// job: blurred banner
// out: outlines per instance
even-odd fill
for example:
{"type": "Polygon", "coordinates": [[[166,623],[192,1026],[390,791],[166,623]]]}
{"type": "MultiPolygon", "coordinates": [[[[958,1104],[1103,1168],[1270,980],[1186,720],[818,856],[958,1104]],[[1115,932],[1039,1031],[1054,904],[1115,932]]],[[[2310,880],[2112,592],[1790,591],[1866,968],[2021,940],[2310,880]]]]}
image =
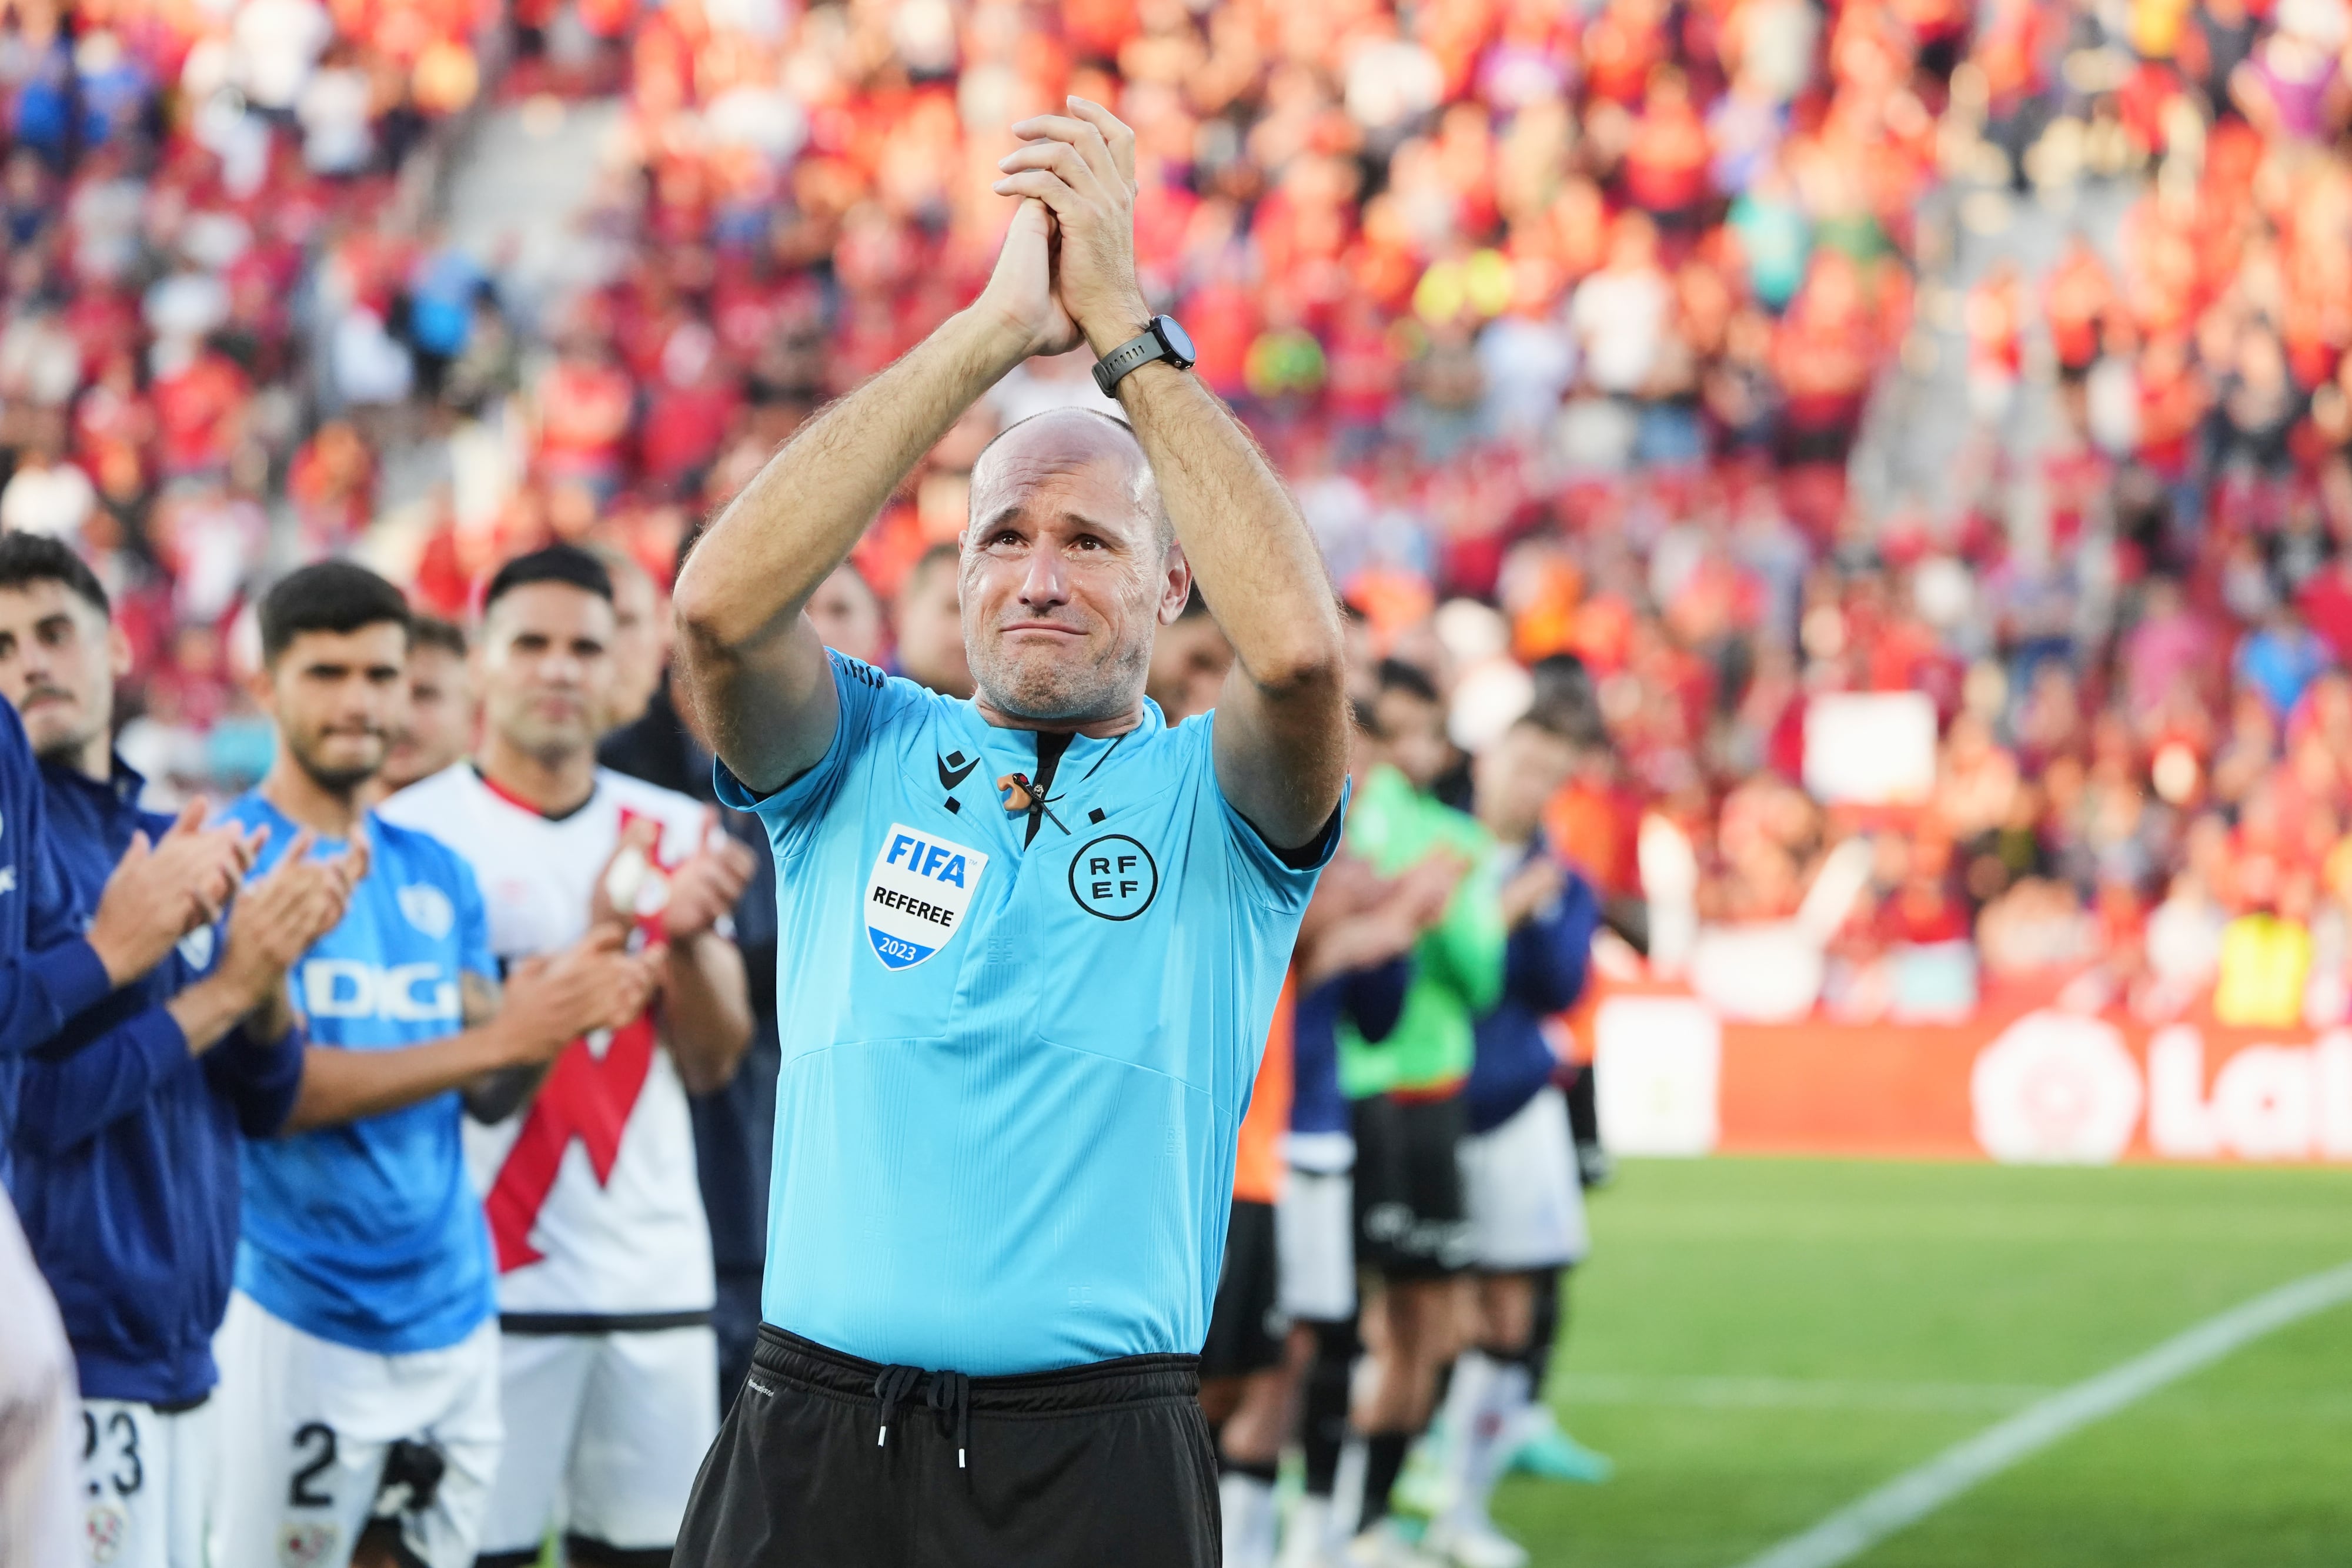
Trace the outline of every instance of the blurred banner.
{"type": "Polygon", "coordinates": [[[1823,804],[1884,806],[1924,804],[1935,788],[1937,747],[1937,719],[1933,699],[1921,690],[1876,693],[1830,692],[1811,695],[1804,709],[1802,773],[1806,792],[1823,804]]]}
{"type": "Polygon", "coordinates": [[[1912,1024],[1727,1022],[1691,994],[1638,987],[1614,988],[1591,1017],[1603,1137],[1617,1153],[1679,1156],[1725,1153],[1992,1159],[2015,1163],[2105,1164],[2120,1161],[2352,1162],[2352,1030],[2236,1029],[2215,1023],[2209,1009],[2164,1025],[2042,1005],[1990,1009],[1965,1021],[1912,1024]]]}

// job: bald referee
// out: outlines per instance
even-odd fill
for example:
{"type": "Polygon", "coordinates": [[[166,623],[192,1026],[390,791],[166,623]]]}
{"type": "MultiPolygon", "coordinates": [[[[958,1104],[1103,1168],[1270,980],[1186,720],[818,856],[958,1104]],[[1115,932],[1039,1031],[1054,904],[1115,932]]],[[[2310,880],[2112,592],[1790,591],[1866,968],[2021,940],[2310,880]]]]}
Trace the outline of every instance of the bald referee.
{"type": "Polygon", "coordinates": [[[1311,536],[1261,452],[1195,376],[1181,329],[1146,309],[1132,264],[1133,133],[1101,107],[1073,98],[1069,114],[1023,120],[996,191],[1020,203],[983,295],[890,368],[805,425],[700,541],[676,585],[682,669],[718,750],[721,797],[765,821],[779,871],[782,1054],[762,1331],[751,1376],[699,1476],[675,1560],[698,1568],[875,1564],[1195,1565],[1218,1558],[1215,1460],[1196,1402],[1196,1366],[1220,1268],[1240,1124],[1301,911],[1337,839],[1345,758],[1341,631],[1311,536]],[[802,609],[914,465],[990,387],[1024,359],[1084,344],[1129,421],[1065,410],[1011,426],[975,465],[959,576],[974,697],[952,701],[823,648],[802,609]],[[1217,711],[1171,728],[1143,694],[1156,625],[1176,620],[1196,579],[1238,654],[1217,711]]]}

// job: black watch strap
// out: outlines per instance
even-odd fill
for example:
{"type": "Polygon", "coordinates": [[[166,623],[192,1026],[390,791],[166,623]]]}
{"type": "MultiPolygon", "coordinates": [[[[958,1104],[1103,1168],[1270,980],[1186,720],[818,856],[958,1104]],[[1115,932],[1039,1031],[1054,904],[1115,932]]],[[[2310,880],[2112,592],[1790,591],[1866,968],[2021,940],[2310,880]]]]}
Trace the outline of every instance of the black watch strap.
{"type": "Polygon", "coordinates": [[[1094,380],[1105,396],[1112,396],[1118,382],[1142,365],[1159,359],[1175,357],[1158,330],[1155,323],[1141,333],[1098,360],[1092,368],[1094,380]]]}

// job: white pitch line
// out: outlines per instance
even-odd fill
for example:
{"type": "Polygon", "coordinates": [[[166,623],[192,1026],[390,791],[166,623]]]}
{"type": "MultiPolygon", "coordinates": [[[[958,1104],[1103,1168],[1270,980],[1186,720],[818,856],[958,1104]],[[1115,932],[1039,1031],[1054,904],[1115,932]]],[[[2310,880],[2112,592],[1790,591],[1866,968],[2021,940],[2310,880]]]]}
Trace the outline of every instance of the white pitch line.
{"type": "Polygon", "coordinates": [[[1837,1568],[1992,1476],[2165,1386],[2219,1361],[2250,1342],[2352,1299],[2352,1262],[2281,1286],[2194,1326],[2127,1362],[2061,1391],[1948,1449],[1798,1534],[1746,1561],[1739,1568],[1837,1568]]]}
{"type": "Polygon", "coordinates": [[[1554,1392],[1570,1404],[1723,1409],[1876,1409],[1998,1414],[2015,1410],[2057,1391],[2052,1385],[1811,1379],[1761,1376],[1657,1375],[1567,1372],[1554,1380],[1554,1392]]]}

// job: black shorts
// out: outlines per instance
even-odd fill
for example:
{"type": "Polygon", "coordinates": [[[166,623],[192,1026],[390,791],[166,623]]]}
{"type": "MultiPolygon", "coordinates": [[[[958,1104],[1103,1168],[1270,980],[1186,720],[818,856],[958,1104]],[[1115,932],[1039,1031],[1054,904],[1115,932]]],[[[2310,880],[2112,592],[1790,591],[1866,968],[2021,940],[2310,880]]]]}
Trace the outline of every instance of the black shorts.
{"type": "Polygon", "coordinates": [[[1198,1402],[1197,1357],[1170,1354],[1132,1356],[1043,1374],[971,1378],[866,1362],[762,1324],[749,1376],[698,1476],[672,1560],[675,1568],[1086,1568],[1114,1563],[1143,1568],[1213,1568],[1222,1535],[1214,1452],[1198,1402]]]}
{"type": "Polygon", "coordinates": [[[1288,1326],[1281,1320],[1278,1298],[1279,1268],[1274,1205],[1237,1198],[1233,1203],[1224,1256],[1208,1333],[1201,1359],[1201,1375],[1204,1380],[1241,1376],[1280,1364],[1284,1354],[1283,1338],[1288,1326]]]}
{"type": "Polygon", "coordinates": [[[1355,1155],[1353,1195],[1358,1264],[1392,1281],[1442,1278],[1465,1270],[1471,1263],[1472,1239],[1456,1150],[1468,1130],[1465,1100],[1456,1095],[1436,1100],[1400,1100],[1380,1095],[1352,1103],[1355,1155]]]}

